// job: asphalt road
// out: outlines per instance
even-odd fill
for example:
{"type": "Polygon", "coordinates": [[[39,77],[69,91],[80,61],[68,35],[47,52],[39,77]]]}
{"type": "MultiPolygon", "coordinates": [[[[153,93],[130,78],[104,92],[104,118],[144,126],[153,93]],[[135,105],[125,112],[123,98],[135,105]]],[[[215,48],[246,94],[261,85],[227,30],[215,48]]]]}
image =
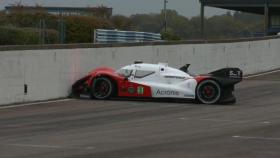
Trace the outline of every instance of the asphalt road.
{"type": "Polygon", "coordinates": [[[201,105],[189,103],[125,101],[116,100],[110,101],[74,100],[62,102],[11,108],[0,110],[0,158],[237,158],[280,158],[280,72],[270,75],[258,77],[244,81],[236,87],[236,94],[238,101],[236,105],[201,105]]]}

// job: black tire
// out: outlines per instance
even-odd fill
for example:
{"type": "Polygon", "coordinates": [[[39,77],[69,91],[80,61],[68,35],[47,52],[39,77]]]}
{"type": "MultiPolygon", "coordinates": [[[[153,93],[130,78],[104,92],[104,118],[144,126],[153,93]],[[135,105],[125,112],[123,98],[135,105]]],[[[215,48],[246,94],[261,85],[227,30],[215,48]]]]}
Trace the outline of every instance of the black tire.
{"type": "Polygon", "coordinates": [[[101,77],[94,79],[93,82],[91,89],[91,98],[101,100],[109,99],[114,93],[115,89],[114,83],[108,78],[106,77],[101,77]]]}
{"type": "Polygon", "coordinates": [[[198,100],[200,102],[204,104],[213,104],[218,103],[221,97],[221,93],[222,94],[220,85],[217,82],[213,80],[204,80],[197,86],[196,93],[196,97],[198,100]]]}

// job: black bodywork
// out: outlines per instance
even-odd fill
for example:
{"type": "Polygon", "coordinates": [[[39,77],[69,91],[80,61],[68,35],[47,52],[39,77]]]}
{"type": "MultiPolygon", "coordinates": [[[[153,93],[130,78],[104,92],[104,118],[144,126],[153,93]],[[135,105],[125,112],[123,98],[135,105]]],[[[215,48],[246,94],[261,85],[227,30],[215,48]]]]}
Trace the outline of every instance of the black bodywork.
{"type": "Polygon", "coordinates": [[[236,102],[236,99],[234,95],[233,94],[235,84],[236,84],[242,81],[243,75],[243,71],[238,68],[224,68],[210,73],[206,76],[208,76],[213,80],[217,81],[220,85],[222,90],[222,94],[221,98],[219,102],[222,103],[227,103],[236,102]]]}
{"type": "Polygon", "coordinates": [[[78,98],[79,98],[81,94],[88,94],[90,91],[90,89],[86,83],[86,80],[87,82],[90,78],[90,75],[89,75],[87,76],[86,76],[75,82],[72,86],[71,91],[71,95],[70,93],[69,97],[78,98]]]}
{"type": "MultiPolygon", "coordinates": [[[[204,76],[208,79],[214,80],[215,81],[221,86],[222,94],[221,99],[220,97],[219,103],[232,103],[236,102],[236,99],[234,95],[233,94],[235,84],[236,84],[242,81],[243,75],[243,71],[238,68],[225,68],[214,71],[210,73],[202,75],[197,75],[200,76],[204,76]]],[[[191,74],[189,71],[190,64],[187,64],[180,68],[180,70],[189,74],[191,74]]]]}

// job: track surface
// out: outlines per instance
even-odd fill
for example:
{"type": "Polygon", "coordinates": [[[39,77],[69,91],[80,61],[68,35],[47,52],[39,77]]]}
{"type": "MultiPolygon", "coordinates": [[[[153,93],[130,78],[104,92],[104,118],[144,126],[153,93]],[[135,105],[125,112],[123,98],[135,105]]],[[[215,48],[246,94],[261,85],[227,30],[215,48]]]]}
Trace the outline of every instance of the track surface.
{"type": "Polygon", "coordinates": [[[246,80],[237,86],[236,93],[238,100],[237,105],[199,105],[190,103],[123,101],[105,101],[75,100],[63,102],[4,109],[0,110],[0,158],[7,158],[237,158],[280,158],[280,73],[276,73],[265,76],[246,80]]]}

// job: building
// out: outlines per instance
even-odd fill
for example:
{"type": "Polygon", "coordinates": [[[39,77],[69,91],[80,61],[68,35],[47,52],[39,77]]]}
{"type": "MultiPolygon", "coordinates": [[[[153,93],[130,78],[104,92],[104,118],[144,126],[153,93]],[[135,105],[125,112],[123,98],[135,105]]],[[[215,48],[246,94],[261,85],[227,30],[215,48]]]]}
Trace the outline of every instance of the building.
{"type": "Polygon", "coordinates": [[[205,6],[213,7],[232,10],[258,14],[260,14],[264,15],[265,20],[265,24],[264,29],[265,34],[270,35],[277,34],[280,30],[280,0],[200,0],[201,4],[201,31],[203,38],[204,36],[204,10],[205,6]]]}
{"type": "Polygon", "coordinates": [[[113,9],[101,6],[102,7],[88,7],[84,8],[80,7],[51,7],[31,6],[6,6],[5,9],[6,9],[6,13],[13,13],[17,12],[26,13],[31,13],[45,12],[50,14],[68,16],[93,16],[107,18],[111,17],[113,9]]]}

